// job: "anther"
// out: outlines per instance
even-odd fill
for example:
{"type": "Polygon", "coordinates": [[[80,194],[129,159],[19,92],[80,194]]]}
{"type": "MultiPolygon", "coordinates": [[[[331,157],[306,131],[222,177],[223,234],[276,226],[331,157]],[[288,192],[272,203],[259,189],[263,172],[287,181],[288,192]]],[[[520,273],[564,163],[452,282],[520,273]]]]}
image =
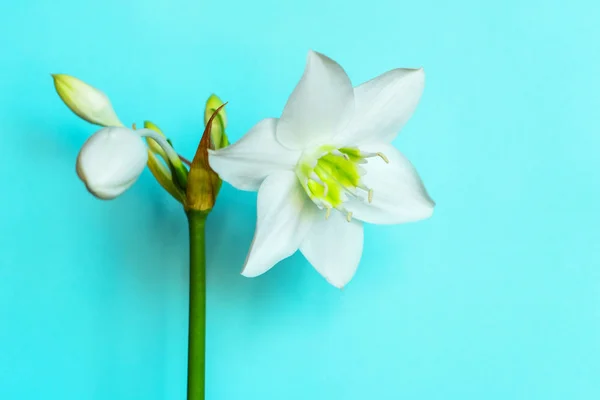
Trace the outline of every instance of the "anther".
{"type": "Polygon", "coordinates": [[[331,213],[331,208],[327,207],[326,210],[325,217],[326,221],[329,217],[331,213]]]}
{"type": "Polygon", "coordinates": [[[329,188],[327,184],[328,183],[322,182],[322,184],[324,188],[323,196],[324,198],[327,197],[329,188]]]}
{"type": "Polygon", "coordinates": [[[350,222],[351,222],[353,213],[352,212],[348,212],[347,217],[347,221],[350,222]]]}
{"type": "Polygon", "coordinates": [[[380,152],[377,152],[376,155],[380,157],[385,163],[389,164],[389,160],[386,155],[380,152]]]}
{"type": "Polygon", "coordinates": [[[372,203],[373,197],[373,189],[369,189],[368,192],[368,202],[371,203],[372,203]]]}

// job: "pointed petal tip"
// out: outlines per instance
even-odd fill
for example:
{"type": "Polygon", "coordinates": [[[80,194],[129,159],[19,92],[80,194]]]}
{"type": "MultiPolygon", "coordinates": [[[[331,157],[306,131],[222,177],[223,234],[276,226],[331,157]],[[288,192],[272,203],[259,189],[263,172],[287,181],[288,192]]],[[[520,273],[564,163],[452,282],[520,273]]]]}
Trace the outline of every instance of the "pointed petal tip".
{"type": "Polygon", "coordinates": [[[432,204],[430,208],[429,209],[428,215],[424,218],[426,219],[432,217],[434,213],[435,208],[435,204],[432,204]]]}
{"type": "Polygon", "coordinates": [[[399,70],[403,70],[409,74],[419,78],[424,79],[425,75],[425,70],[423,66],[419,66],[421,67],[412,68],[408,68],[402,69],[399,70]]]}
{"type": "Polygon", "coordinates": [[[420,78],[421,84],[422,85],[424,86],[425,82],[425,79],[426,75],[424,67],[420,67],[417,71],[418,74],[420,78]]]}
{"type": "Polygon", "coordinates": [[[307,64],[309,64],[315,60],[326,60],[330,59],[328,56],[318,51],[311,49],[308,51],[307,58],[307,64]]]}
{"type": "Polygon", "coordinates": [[[256,274],[249,273],[246,268],[245,266],[240,272],[241,275],[247,278],[253,278],[257,276],[256,274]]]}
{"type": "Polygon", "coordinates": [[[327,142],[332,138],[339,129],[347,123],[354,109],[354,92],[351,81],[342,67],[334,59],[310,49],[307,56],[303,75],[288,99],[277,125],[277,138],[279,142],[289,149],[304,150],[306,147],[327,142]]]}
{"type": "Polygon", "coordinates": [[[249,255],[251,254],[248,254],[246,261],[245,261],[243,266],[241,270],[240,271],[240,275],[244,276],[245,277],[254,277],[250,274],[248,274],[248,270],[247,267],[249,259],[249,255]]]}
{"type": "Polygon", "coordinates": [[[272,268],[274,265],[266,269],[261,267],[257,268],[257,264],[255,263],[249,263],[247,260],[240,272],[241,275],[247,278],[254,278],[259,276],[263,274],[272,268]]]}
{"type": "Polygon", "coordinates": [[[430,218],[433,216],[435,207],[435,202],[429,198],[426,204],[423,205],[421,213],[415,219],[413,222],[417,222],[421,220],[425,220],[430,218]]]}
{"type": "Polygon", "coordinates": [[[421,220],[425,220],[432,217],[435,209],[436,204],[432,198],[426,193],[419,202],[420,203],[415,210],[415,214],[414,218],[412,222],[417,222],[421,220]]]}
{"type": "Polygon", "coordinates": [[[431,197],[427,192],[425,188],[425,201],[427,202],[427,206],[433,213],[433,210],[437,204],[431,197]]]}
{"type": "Polygon", "coordinates": [[[319,58],[320,54],[312,49],[308,51],[306,58],[306,64],[307,66],[311,64],[314,60],[319,58]]]}
{"type": "Polygon", "coordinates": [[[341,291],[343,291],[345,286],[346,286],[347,282],[345,283],[336,283],[332,281],[328,280],[329,283],[333,286],[341,291]]]}
{"type": "Polygon", "coordinates": [[[337,281],[327,276],[324,277],[325,279],[328,283],[341,291],[345,290],[344,289],[348,284],[351,281],[352,277],[353,279],[354,273],[350,278],[342,280],[337,281]]]}

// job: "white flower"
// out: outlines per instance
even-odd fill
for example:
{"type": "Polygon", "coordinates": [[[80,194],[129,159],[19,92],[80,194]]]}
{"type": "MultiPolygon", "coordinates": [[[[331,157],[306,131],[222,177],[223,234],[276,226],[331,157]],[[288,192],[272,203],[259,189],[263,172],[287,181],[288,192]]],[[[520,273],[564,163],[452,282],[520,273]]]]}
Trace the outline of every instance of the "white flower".
{"type": "Polygon", "coordinates": [[[64,74],[53,74],[55,89],[63,101],[74,113],[83,119],[91,123],[102,126],[121,126],[123,125],[118,118],[108,98],[103,92],[84,82],[72,76],[64,74]]]}
{"type": "Polygon", "coordinates": [[[210,165],[223,179],[239,189],[258,191],[258,210],[256,231],[242,274],[249,277],[260,275],[299,249],[311,264],[335,287],[344,287],[354,274],[361,258],[363,245],[363,222],[379,224],[395,224],[421,220],[432,215],[434,205],[411,163],[390,144],[417,107],[424,85],[424,71],[420,69],[395,69],[354,88],[341,66],[322,54],[310,51],[304,74],[290,97],[280,118],[262,120],[238,142],[224,149],[210,152],[210,165]]]}

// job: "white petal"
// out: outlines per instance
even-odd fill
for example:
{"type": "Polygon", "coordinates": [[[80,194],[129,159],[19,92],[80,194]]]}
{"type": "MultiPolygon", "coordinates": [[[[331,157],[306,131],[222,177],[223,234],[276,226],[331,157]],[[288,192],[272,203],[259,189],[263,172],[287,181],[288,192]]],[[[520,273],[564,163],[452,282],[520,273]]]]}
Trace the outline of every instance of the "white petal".
{"type": "Polygon", "coordinates": [[[391,145],[383,143],[359,147],[364,152],[381,152],[389,159],[389,165],[379,158],[370,158],[367,164],[361,166],[366,169],[366,174],[363,178],[363,183],[369,188],[373,190],[372,203],[365,201],[353,200],[345,204],[346,208],[353,213],[353,217],[369,223],[380,224],[396,224],[416,221],[430,217],[433,213],[434,203],[428,194],[418,174],[410,162],[396,149],[391,145]]]}
{"type": "Polygon", "coordinates": [[[215,151],[209,151],[209,162],[211,167],[221,178],[240,190],[256,191],[267,176],[272,173],[279,170],[292,170],[300,156],[300,152],[287,149],[278,142],[275,136],[277,119],[263,119],[237,142],[223,149],[215,151]]]}
{"type": "Polygon", "coordinates": [[[287,102],[280,119],[277,129],[277,138],[284,145],[293,149],[302,149],[313,144],[323,144],[333,137],[348,121],[353,112],[354,107],[353,90],[350,80],[341,66],[331,59],[319,53],[311,51],[308,55],[306,67],[303,75],[287,102]]]}
{"type": "Polygon", "coordinates": [[[242,274],[248,277],[254,277],[266,272],[278,262],[294,254],[311,226],[317,208],[309,199],[302,188],[294,172],[288,171],[280,171],[266,177],[258,192],[257,209],[257,224],[254,238],[242,274]]]}
{"type": "Polygon", "coordinates": [[[147,162],[147,148],[141,136],[128,128],[105,128],[97,132],[86,141],[78,155],[76,168],[78,175],[92,194],[99,198],[107,200],[117,197],[131,186],[137,179],[142,172],[147,162]]]}
{"type": "Polygon", "coordinates": [[[336,136],[336,140],[351,145],[357,145],[367,142],[379,141],[388,143],[392,141],[414,112],[419,102],[424,88],[425,76],[423,69],[395,69],[377,77],[355,88],[354,92],[355,100],[355,113],[352,122],[347,129],[336,136]]]}
{"type": "Polygon", "coordinates": [[[362,254],[363,244],[363,224],[359,221],[353,220],[348,223],[346,216],[337,211],[332,211],[329,219],[325,219],[321,212],[301,245],[300,250],[317,271],[330,283],[339,288],[344,287],[354,275],[358,266],[362,254]]]}

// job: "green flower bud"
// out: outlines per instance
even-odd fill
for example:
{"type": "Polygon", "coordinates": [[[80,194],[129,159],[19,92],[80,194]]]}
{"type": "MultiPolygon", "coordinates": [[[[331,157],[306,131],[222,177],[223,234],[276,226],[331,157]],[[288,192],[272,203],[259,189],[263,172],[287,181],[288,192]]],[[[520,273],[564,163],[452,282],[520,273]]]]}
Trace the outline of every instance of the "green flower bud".
{"type": "Polygon", "coordinates": [[[211,128],[210,149],[214,150],[226,147],[229,143],[225,130],[227,126],[227,116],[224,108],[224,104],[220,98],[214,94],[207,99],[204,117],[204,123],[206,127],[216,110],[221,109],[213,120],[211,128]]]}
{"type": "Polygon", "coordinates": [[[103,92],[80,80],[69,75],[61,74],[54,74],[53,77],[56,91],[65,104],[77,115],[81,118],[93,124],[104,126],[124,126],[118,118],[108,98],[103,92]]]}

